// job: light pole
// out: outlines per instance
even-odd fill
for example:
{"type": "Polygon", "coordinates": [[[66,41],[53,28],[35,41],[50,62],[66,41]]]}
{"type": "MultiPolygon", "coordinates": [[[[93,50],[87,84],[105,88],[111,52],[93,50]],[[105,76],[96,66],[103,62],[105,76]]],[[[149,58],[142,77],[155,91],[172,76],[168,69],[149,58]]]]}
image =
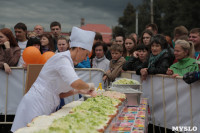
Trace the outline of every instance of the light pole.
{"type": "Polygon", "coordinates": [[[150,9],[151,19],[151,23],[154,23],[153,10],[153,0],[151,0],[150,5],[150,9]]]}
{"type": "Polygon", "coordinates": [[[135,33],[138,34],[138,11],[136,11],[136,28],[134,29],[136,29],[135,33]]]}

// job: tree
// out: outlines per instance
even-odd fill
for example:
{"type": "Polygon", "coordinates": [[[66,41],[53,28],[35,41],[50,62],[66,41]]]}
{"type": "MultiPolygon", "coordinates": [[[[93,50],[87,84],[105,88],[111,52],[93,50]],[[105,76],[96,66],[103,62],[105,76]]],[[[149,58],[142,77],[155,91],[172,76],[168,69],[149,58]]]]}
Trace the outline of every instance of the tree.
{"type": "Polygon", "coordinates": [[[128,3],[123,13],[123,16],[118,19],[118,21],[119,25],[114,27],[113,30],[113,36],[120,34],[120,36],[123,32],[124,35],[123,36],[127,35],[133,32],[135,32],[135,18],[136,16],[135,11],[136,11],[134,7],[131,3],[128,3]],[[119,33],[116,32],[121,32],[119,33]]]}
{"type": "MultiPolygon", "coordinates": [[[[174,28],[178,26],[183,25],[190,30],[193,28],[200,28],[200,10],[199,12],[200,6],[200,1],[198,0],[154,0],[153,6],[154,10],[154,23],[157,24],[159,32],[168,35],[173,36],[173,32],[174,28]]],[[[135,13],[136,9],[129,3],[124,11],[124,15],[123,16],[119,18],[119,24],[124,28],[127,33],[128,34],[132,32],[135,32],[135,13]]],[[[150,18],[150,0],[143,0],[142,4],[138,6],[137,11],[138,9],[138,20],[139,25],[138,27],[139,35],[141,34],[147,24],[151,23],[150,18]]]]}
{"type": "Polygon", "coordinates": [[[127,31],[122,27],[120,26],[115,26],[112,30],[112,34],[113,32],[112,37],[115,38],[117,36],[123,36],[124,37],[127,31]]]}

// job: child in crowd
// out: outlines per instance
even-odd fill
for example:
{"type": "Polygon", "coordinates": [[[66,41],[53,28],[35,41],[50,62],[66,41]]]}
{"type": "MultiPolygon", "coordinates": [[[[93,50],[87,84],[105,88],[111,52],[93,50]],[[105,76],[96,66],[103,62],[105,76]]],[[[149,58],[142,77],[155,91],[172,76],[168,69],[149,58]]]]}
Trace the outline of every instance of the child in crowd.
{"type": "Polygon", "coordinates": [[[148,59],[149,51],[147,46],[143,44],[141,44],[137,46],[136,50],[133,55],[134,56],[130,57],[129,61],[125,61],[127,62],[123,65],[122,69],[125,71],[129,70],[131,71],[135,71],[143,65],[143,63],[147,61],[148,59]]]}
{"type": "Polygon", "coordinates": [[[108,82],[112,81],[111,82],[115,80],[115,78],[119,76],[120,75],[122,70],[122,66],[125,62],[126,61],[124,57],[122,57],[123,51],[123,46],[119,44],[113,44],[111,47],[110,51],[111,53],[112,58],[110,62],[109,69],[105,74],[103,77],[103,81],[109,80],[108,81],[108,82]]]}

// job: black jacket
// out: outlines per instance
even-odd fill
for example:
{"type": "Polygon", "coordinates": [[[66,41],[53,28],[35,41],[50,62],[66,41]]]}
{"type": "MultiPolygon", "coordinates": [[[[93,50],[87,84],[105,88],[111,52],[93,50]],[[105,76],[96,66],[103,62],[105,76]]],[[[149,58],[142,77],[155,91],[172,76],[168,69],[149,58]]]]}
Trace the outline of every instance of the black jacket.
{"type": "Polygon", "coordinates": [[[129,71],[127,70],[134,71],[135,71],[141,67],[142,67],[143,63],[143,62],[140,61],[139,58],[131,57],[130,58],[128,61],[126,61],[122,68],[124,71],[129,71]]]}
{"type": "Polygon", "coordinates": [[[153,63],[149,69],[148,66],[149,60],[146,62],[140,67],[136,70],[136,72],[139,76],[140,74],[140,70],[143,68],[148,68],[148,74],[166,74],[166,72],[168,69],[173,63],[174,59],[174,55],[171,50],[168,49],[166,53],[164,53],[154,64],[153,63]]]}

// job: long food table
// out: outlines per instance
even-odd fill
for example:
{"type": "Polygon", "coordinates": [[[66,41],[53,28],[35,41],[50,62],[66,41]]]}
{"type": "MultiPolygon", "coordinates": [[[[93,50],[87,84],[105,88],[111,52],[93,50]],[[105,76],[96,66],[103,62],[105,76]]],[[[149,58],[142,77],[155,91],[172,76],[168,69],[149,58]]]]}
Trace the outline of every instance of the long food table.
{"type": "Polygon", "coordinates": [[[89,133],[97,132],[114,133],[122,132],[131,133],[146,133],[147,131],[148,120],[147,111],[147,99],[141,98],[139,106],[127,106],[127,99],[123,99],[117,100],[113,98],[110,98],[106,96],[99,96],[94,98],[90,98],[85,101],[74,101],[64,106],[59,110],[52,114],[48,116],[39,116],[33,119],[32,122],[27,125],[27,127],[22,128],[16,131],[16,133],[42,133],[46,132],[53,133],[63,133],[72,131],[74,133],[78,132],[89,133]],[[111,104],[114,105],[112,108],[111,104]]]}

